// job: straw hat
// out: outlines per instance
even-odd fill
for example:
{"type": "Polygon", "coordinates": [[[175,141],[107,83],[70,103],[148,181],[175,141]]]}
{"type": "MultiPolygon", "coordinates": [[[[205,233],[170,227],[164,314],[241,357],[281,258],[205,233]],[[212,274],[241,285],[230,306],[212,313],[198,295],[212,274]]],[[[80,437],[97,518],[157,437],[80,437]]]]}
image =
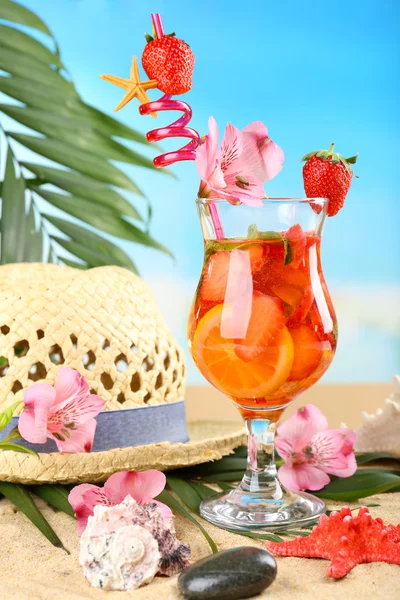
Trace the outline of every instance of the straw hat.
{"type": "MultiPolygon", "coordinates": [[[[100,267],[85,271],[56,265],[31,263],[0,266],[0,357],[4,357],[0,364],[0,412],[16,401],[23,398],[23,389],[39,381],[54,383],[58,369],[62,366],[75,369],[85,376],[92,391],[105,399],[105,409],[97,418],[98,423],[92,453],[60,454],[51,440],[42,446],[32,445],[39,453],[40,457],[11,451],[0,452],[0,480],[24,483],[69,483],[105,480],[112,473],[123,470],[156,468],[163,470],[197,464],[220,458],[245,442],[244,431],[235,423],[195,422],[185,424],[184,399],[185,356],[163,321],[151,292],[141,279],[129,271],[118,267],[100,267]]],[[[11,424],[0,433],[2,439],[18,422],[14,416],[11,424]]]]}

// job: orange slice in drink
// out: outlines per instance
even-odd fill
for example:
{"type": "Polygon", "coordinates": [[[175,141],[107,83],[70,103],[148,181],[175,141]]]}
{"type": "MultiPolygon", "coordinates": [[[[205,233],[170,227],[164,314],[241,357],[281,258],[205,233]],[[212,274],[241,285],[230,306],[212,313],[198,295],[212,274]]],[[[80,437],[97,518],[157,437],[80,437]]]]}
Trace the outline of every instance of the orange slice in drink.
{"type": "Polygon", "coordinates": [[[309,326],[302,324],[290,330],[294,345],[294,359],[292,369],[288,381],[299,381],[308,377],[317,369],[323,356],[323,345],[317,333],[309,326]]]}
{"type": "Polygon", "coordinates": [[[285,326],[274,340],[257,355],[252,361],[242,361],[235,352],[235,340],[221,337],[221,321],[229,309],[229,305],[219,304],[210,310],[199,322],[192,343],[192,350],[194,359],[202,374],[217,388],[227,394],[239,398],[261,398],[273,393],[286,381],[292,368],[294,352],[292,338],[285,326]]]}

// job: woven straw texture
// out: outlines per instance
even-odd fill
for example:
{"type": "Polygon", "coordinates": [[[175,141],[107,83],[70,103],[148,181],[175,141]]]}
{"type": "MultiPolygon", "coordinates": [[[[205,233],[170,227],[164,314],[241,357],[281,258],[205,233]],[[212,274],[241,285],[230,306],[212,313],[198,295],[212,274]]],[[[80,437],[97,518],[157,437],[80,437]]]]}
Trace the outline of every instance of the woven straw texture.
{"type": "Polygon", "coordinates": [[[213,460],[217,460],[230,453],[237,447],[246,443],[244,428],[236,422],[219,422],[198,421],[188,424],[189,442],[184,444],[180,443],[173,444],[166,442],[138,447],[123,448],[99,452],[67,454],[59,452],[39,455],[39,457],[24,453],[9,451],[0,452],[0,481],[5,481],[25,484],[46,483],[63,483],[102,482],[115,472],[133,469],[139,471],[155,468],[163,471],[171,469],[199,464],[213,460]]]}
{"type": "Polygon", "coordinates": [[[164,322],[150,290],[141,279],[129,271],[118,267],[100,267],[86,271],[49,264],[7,264],[0,268],[0,358],[0,400],[0,411],[22,397],[24,388],[38,381],[54,382],[58,368],[63,365],[77,370],[86,377],[92,391],[106,399],[105,410],[117,410],[173,402],[183,398],[185,366],[183,353],[164,322]]]}

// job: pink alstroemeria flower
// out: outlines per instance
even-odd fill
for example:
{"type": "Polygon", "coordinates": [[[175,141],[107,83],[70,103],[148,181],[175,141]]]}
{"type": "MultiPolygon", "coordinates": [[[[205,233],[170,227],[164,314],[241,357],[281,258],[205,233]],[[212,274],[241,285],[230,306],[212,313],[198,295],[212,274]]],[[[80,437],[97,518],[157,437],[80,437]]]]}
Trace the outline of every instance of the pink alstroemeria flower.
{"type": "Polygon", "coordinates": [[[338,429],[328,429],[328,423],[326,418],[318,408],[310,404],[299,409],[277,428],[276,450],[286,463],[278,469],[278,476],[283,485],[294,492],[302,489],[319,490],[329,483],[330,479],[328,474],[340,477],[349,477],[355,473],[357,466],[353,448],[356,441],[357,435],[354,431],[346,428],[338,429]]]}
{"type": "Polygon", "coordinates": [[[95,506],[99,504],[110,506],[114,506],[120,504],[129,495],[142,506],[153,502],[158,505],[165,519],[172,518],[173,515],[169,507],[162,503],[153,499],[164,490],[166,482],[166,478],[164,474],[157,470],[148,470],[143,472],[127,471],[116,473],[110,476],[103,487],[89,484],[82,484],[73,488],[68,497],[70,503],[73,508],[77,518],[77,527],[80,534],[85,530],[88,521],[88,517],[93,515],[95,506]]]}
{"type": "Polygon", "coordinates": [[[87,380],[75,370],[66,368],[59,368],[54,386],[43,383],[33,385],[24,391],[24,409],[19,419],[18,429],[22,437],[31,443],[42,444],[49,438],[54,440],[60,452],[91,452],[97,423],[95,418],[103,408],[105,401],[99,396],[90,394],[87,380]]]}
{"type": "Polygon", "coordinates": [[[284,156],[282,149],[269,138],[267,129],[262,122],[254,122],[241,131],[231,124],[227,124],[221,148],[218,148],[219,138],[217,123],[214,118],[209,117],[209,133],[204,139],[196,151],[196,164],[201,180],[199,196],[202,197],[227,199],[232,204],[244,204],[250,206],[258,207],[262,205],[261,199],[266,197],[261,183],[271,179],[283,168],[284,156]]]}

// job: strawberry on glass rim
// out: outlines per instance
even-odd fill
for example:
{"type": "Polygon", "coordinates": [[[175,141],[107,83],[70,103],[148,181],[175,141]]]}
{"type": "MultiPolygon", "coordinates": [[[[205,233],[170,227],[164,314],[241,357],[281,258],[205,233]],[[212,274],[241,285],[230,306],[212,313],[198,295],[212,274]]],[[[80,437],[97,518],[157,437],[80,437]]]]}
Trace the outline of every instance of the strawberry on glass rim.
{"type": "MultiPolygon", "coordinates": [[[[314,151],[307,154],[301,159],[305,162],[303,170],[304,189],[308,198],[316,198],[320,197],[329,199],[327,211],[328,216],[335,216],[343,206],[353,178],[353,171],[351,165],[356,163],[358,154],[346,159],[340,154],[334,151],[334,146],[333,142],[328,150],[314,151]]],[[[317,213],[321,211],[321,206],[313,205],[312,208],[317,213]]]]}

